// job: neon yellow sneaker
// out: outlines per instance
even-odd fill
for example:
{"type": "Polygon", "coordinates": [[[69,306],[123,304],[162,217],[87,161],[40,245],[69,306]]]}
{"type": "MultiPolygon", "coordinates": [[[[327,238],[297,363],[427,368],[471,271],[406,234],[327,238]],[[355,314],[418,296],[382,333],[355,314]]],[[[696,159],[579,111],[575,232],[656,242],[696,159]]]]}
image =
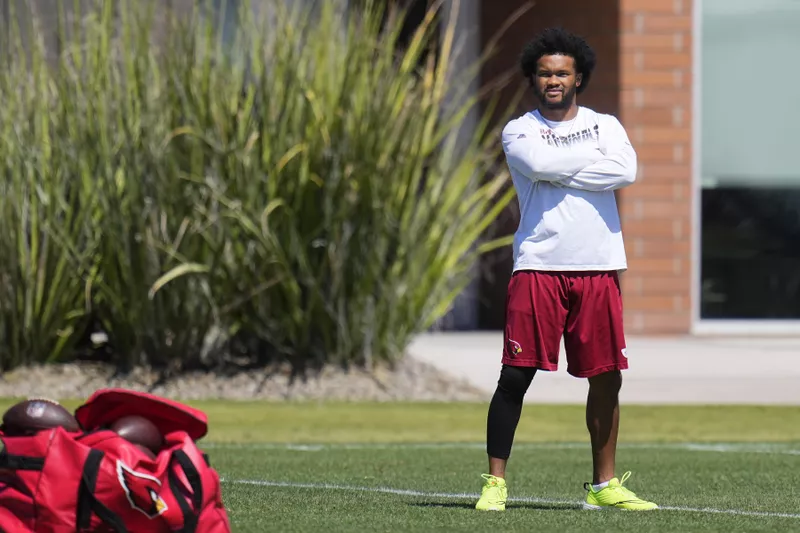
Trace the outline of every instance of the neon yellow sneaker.
{"type": "Polygon", "coordinates": [[[591,483],[585,483],[584,487],[588,492],[585,502],[583,504],[583,509],[592,510],[612,509],[638,511],[644,511],[658,509],[658,506],[654,503],[643,500],[637,497],[635,493],[623,486],[624,482],[630,477],[631,472],[627,472],[623,475],[621,480],[614,478],[610,480],[608,486],[596,492],[591,483]]]}
{"type": "Polygon", "coordinates": [[[505,506],[507,498],[507,487],[504,479],[486,474],[480,475],[485,481],[480,498],[475,508],[482,511],[505,511],[505,506]]]}

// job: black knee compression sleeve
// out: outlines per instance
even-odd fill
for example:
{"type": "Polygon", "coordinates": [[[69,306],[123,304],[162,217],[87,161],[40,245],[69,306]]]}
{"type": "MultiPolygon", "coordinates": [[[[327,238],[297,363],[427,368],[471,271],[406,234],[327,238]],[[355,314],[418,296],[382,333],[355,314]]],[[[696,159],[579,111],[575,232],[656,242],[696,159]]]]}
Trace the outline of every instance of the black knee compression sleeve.
{"type": "Polygon", "coordinates": [[[503,365],[497,387],[490,404],[487,422],[487,452],[490,457],[502,459],[509,459],[515,432],[521,415],[523,400],[537,369],[524,367],[515,367],[503,365]]]}

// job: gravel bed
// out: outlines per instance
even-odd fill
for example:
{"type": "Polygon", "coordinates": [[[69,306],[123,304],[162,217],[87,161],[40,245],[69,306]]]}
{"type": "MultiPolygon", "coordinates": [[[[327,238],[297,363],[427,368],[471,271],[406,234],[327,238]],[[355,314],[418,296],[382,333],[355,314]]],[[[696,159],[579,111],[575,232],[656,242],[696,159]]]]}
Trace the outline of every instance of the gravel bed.
{"type": "Polygon", "coordinates": [[[150,392],[164,397],[187,400],[216,399],[247,400],[329,400],[352,401],[419,401],[438,402],[461,401],[486,401],[486,393],[467,382],[446,374],[428,364],[406,357],[392,368],[382,367],[370,372],[328,367],[305,378],[292,378],[288,367],[218,372],[187,372],[160,382],[159,372],[146,368],[139,368],[124,375],[115,375],[114,366],[93,363],[76,363],[19,368],[0,376],[0,397],[22,397],[41,396],[61,400],[69,398],[85,398],[99,388],[117,387],[150,392]]]}

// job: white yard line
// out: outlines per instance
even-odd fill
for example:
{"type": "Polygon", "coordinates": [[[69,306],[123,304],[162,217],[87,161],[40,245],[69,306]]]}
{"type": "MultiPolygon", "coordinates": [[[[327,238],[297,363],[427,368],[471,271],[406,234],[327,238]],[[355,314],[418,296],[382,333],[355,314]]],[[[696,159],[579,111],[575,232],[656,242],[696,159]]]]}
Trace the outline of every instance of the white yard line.
{"type": "MultiPolygon", "coordinates": [[[[429,492],[381,487],[371,487],[321,483],[301,483],[261,480],[222,480],[230,483],[267,487],[359,492],[388,494],[402,496],[476,501],[479,495],[466,493],[429,492]]],[[[659,510],[695,513],[720,514],[753,517],[771,517],[795,519],[800,519],[800,514],[788,513],[750,511],[730,509],[698,508],[667,506],[659,510]]],[[[534,503],[556,505],[562,505],[566,508],[580,508],[581,502],[530,497],[510,497],[509,502],[534,503]]]]}
{"type": "MultiPolygon", "coordinates": [[[[345,443],[311,444],[253,443],[229,443],[210,442],[201,444],[202,448],[213,449],[274,450],[283,450],[305,452],[314,452],[334,450],[422,450],[445,449],[485,450],[485,443],[345,443]]],[[[618,449],[633,449],[722,453],[753,453],[787,455],[800,455],[800,450],[794,444],[766,443],[632,443],[619,445],[618,449]]],[[[514,445],[514,450],[554,450],[589,449],[588,443],[519,443],[514,445]]]]}

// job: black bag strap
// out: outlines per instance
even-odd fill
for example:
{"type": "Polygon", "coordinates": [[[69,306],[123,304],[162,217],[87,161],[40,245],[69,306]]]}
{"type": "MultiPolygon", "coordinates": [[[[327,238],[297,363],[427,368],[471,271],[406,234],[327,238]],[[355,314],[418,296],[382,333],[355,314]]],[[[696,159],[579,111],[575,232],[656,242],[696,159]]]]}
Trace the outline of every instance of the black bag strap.
{"type": "Polygon", "coordinates": [[[44,469],[45,458],[42,456],[29,456],[18,454],[9,454],[1,437],[0,439],[0,469],[7,470],[19,470],[40,471],[44,469]]]}
{"type": "Polygon", "coordinates": [[[43,457],[36,457],[20,455],[14,455],[3,452],[0,455],[0,469],[39,471],[43,470],[45,461],[43,457]]]}
{"type": "Polygon", "coordinates": [[[189,483],[193,493],[193,504],[198,513],[202,507],[203,503],[203,493],[202,480],[198,470],[187,454],[182,450],[175,450],[174,457],[181,467],[189,483]]]}
{"type": "Polygon", "coordinates": [[[118,533],[128,533],[123,521],[111,510],[96,498],[95,491],[101,463],[105,456],[104,452],[93,448],[89,453],[84,465],[78,496],[76,515],[76,529],[77,533],[87,530],[90,526],[92,516],[96,515],[106,524],[118,533]]]}
{"type": "Polygon", "coordinates": [[[195,533],[198,524],[199,516],[202,510],[203,496],[202,479],[197,469],[187,454],[182,450],[174,450],[173,457],[183,471],[192,491],[192,501],[193,507],[189,505],[184,497],[181,488],[181,484],[174,469],[169,471],[169,480],[170,488],[182,512],[184,525],[180,533],[195,533]]]}

